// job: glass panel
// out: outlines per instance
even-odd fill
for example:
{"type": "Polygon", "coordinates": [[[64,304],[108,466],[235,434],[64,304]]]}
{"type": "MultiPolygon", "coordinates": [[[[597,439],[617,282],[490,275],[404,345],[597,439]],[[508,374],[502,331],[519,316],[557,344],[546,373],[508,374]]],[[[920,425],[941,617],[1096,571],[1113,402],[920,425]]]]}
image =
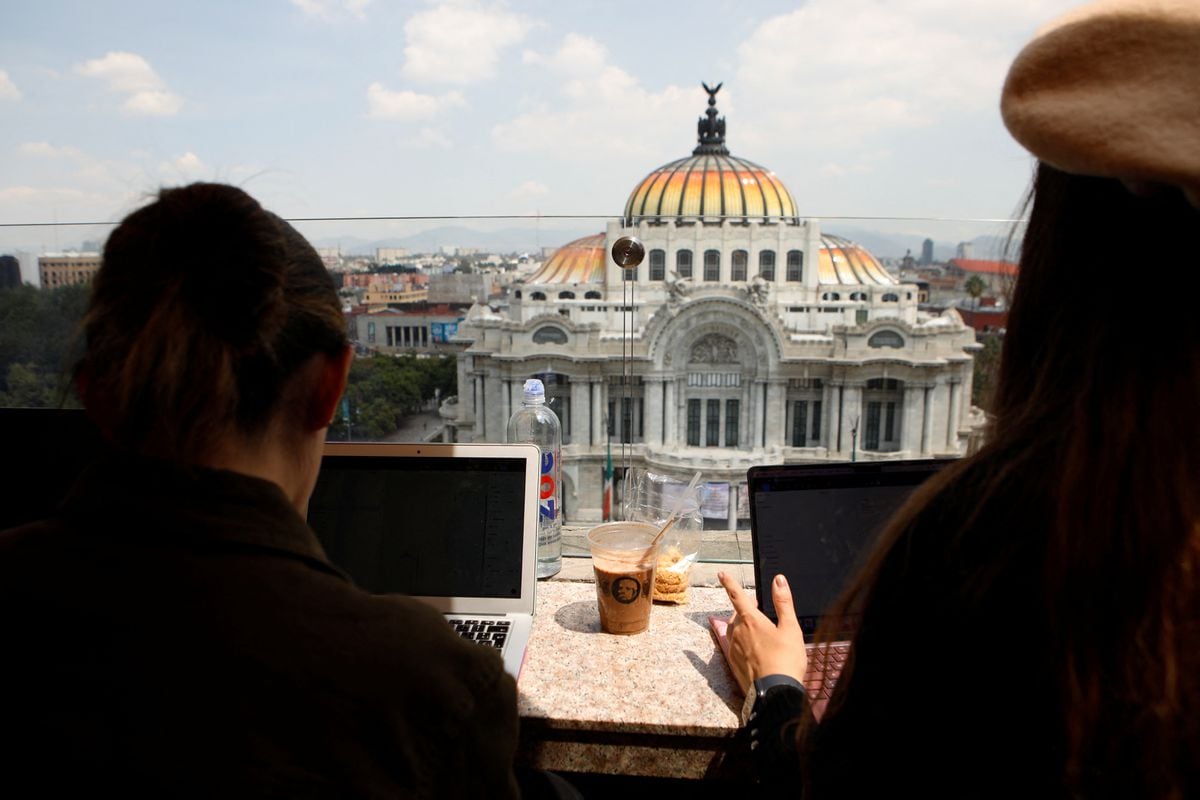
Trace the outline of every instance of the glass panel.
{"type": "Polygon", "coordinates": [[[715,399],[709,399],[707,403],[706,436],[706,446],[712,447],[719,446],[720,442],[720,401],[715,399]]]}

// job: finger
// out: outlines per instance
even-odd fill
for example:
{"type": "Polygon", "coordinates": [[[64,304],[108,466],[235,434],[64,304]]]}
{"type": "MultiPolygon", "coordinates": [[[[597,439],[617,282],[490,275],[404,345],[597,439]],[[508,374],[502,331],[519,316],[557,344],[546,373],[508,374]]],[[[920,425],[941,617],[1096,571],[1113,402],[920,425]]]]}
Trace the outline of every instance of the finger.
{"type": "Polygon", "coordinates": [[[772,596],[778,620],[779,627],[799,627],[798,619],[795,612],[792,594],[786,578],[783,574],[777,574],[772,582],[772,596]]]}
{"type": "Polygon", "coordinates": [[[734,608],[735,612],[739,615],[744,615],[755,609],[755,604],[747,596],[730,574],[723,572],[718,572],[718,578],[721,584],[725,589],[734,608]]]}

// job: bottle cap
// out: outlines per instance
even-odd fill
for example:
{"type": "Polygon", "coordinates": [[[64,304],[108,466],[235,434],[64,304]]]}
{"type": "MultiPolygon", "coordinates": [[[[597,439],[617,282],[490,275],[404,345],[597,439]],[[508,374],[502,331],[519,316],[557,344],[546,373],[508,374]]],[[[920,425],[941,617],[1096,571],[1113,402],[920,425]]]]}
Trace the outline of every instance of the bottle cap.
{"type": "Polygon", "coordinates": [[[524,384],[524,391],[523,398],[525,403],[534,403],[532,404],[544,403],[544,387],[542,381],[538,379],[527,379],[524,384]]]}

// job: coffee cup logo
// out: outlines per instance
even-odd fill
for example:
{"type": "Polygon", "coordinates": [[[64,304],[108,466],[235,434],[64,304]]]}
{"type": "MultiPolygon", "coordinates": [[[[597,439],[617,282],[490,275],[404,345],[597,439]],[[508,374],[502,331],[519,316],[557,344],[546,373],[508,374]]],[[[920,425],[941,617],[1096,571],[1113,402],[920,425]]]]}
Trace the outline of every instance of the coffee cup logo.
{"type": "Polygon", "coordinates": [[[641,595],[641,585],[636,579],[626,576],[615,579],[611,586],[611,595],[618,602],[624,604],[631,604],[641,595]]]}

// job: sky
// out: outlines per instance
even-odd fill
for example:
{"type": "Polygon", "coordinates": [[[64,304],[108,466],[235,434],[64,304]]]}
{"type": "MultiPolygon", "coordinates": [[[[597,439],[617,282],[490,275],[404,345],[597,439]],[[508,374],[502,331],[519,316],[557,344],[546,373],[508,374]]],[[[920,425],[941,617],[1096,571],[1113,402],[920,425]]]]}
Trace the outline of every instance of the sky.
{"type": "MultiPolygon", "coordinates": [[[[791,190],[802,217],[1004,219],[1016,214],[1032,173],[1032,159],[1006,134],[997,109],[1006,66],[1038,27],[1077,3],[1054,0],[693,0],[686,2],[570,0],[402,2],[383,0],[183,0],[136,2],[41,0],[4,4],[0,24],[0,248],[65,248],[105,228],[33,228],[28,223],[104,222],[121,219],[160,186],[212,179],[238,184],[285,218],[508,215],[620,215],[630,192],[647,172],[691,152],[707,98],[700,81],[725,84],[717,98],[732,154],[771,168],[791,190]]],[[[301,227],[310,237],[403,235],[446,222],[327,222],[301,227]]],[[[602,230],[603,220],[570,220],[562,229],[602,230]]],[[[911,231],[937,227],[899,220],[889,229],[911,231]]],[[[969,224],[941,223],[948,237],[973,228],[969,224]]],[[[842,220],[843,225],[890,227],[885,223],[842,220]]],[[[468,228],[514,223],[467,221],[468,228]]]]}

